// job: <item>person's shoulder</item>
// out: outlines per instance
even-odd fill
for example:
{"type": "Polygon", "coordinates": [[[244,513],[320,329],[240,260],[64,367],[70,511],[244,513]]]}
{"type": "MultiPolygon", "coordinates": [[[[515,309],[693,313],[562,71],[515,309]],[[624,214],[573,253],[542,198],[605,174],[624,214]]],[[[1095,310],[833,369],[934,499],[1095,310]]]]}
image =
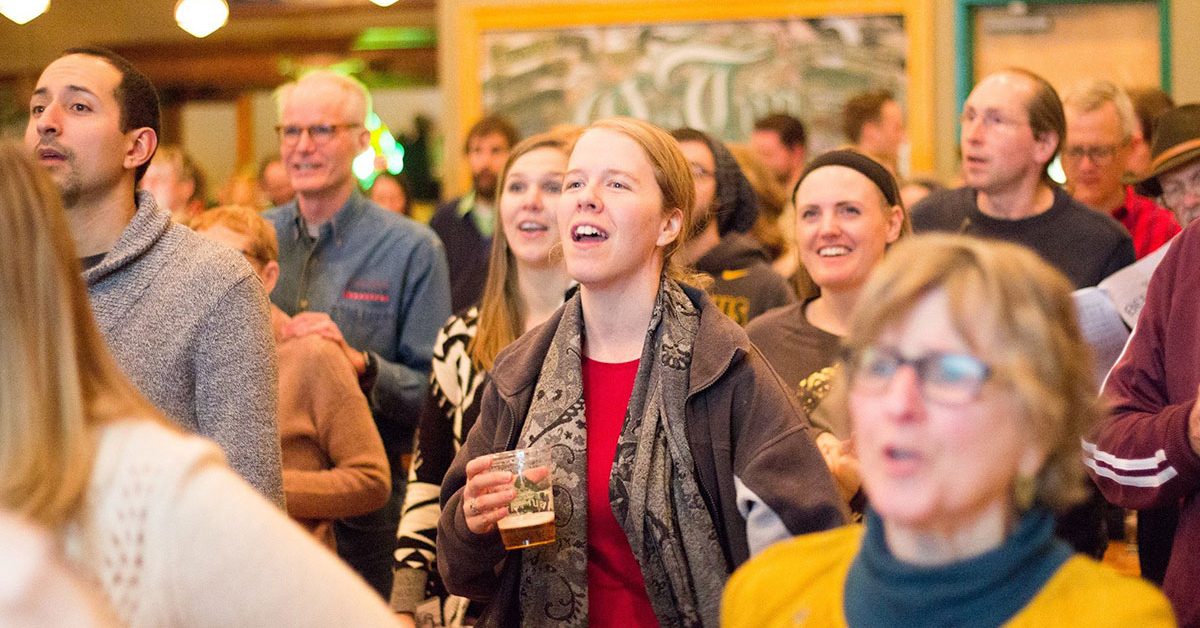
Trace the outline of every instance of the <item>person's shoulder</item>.
{"type": "Polygon", "coordinates": [[[730,579],[723,600],[723,619],[732,620],[732,625],[792,625],[782,619],[803,611],[814,612],[813,602],[823,609],[818,615],[840,615],[836,608],[825,608],[842,599],[842,591],[849,568],[861,545],[863,530],[858,524],[795,537],[772,545],[737,569],[730,579]]]}
{"type": "Polygon", "coordinates": [[[131,418],[108,423],[99,428],[99,442],[96,465],[97,469],[112,469],[119,466],[122,470],[115,475],[121,476],[125,470],[157,477],[162,475],[165,468],[182,469],[203,461],[216,462],[223,460],[223,455],[216,445],[204,438],[183,432],[160,421],[146,418],[131,418]]]}
{"type": "Polygon", "coordinates": [[[1059,188],[1055,190],[1056,196],[1055,207],[1062,218],[1070,221],[1073,225],[1072,237],[1087,237],[1118,240],[1131,240],[1130,235],[1123,225],[1111,216],[1103,212],[1093,210],[1068,194],[1065,190],[1059,188]]]}
{"type": "Polygon", "coordinates": [[[745,329],[751,341],[759,345],[780,337],[781,332],[795,327],[795,321],[802,315],[803,303],[799,302],[770,309],[750,322],[745,329]]]}
{"type": "Polygon", "coordinates": [[[975,190],[965,186],[959,188],[935,191],[914,205],[909,211],[914,229],[921,231],[929,230],[942,231],[959,229],[961,221],[976,209],[975,190]]]}
{"type": "Polygon", "coordinates": [[[229,247],[204,238],[183,225],[173,224],[168,228],[167,235],[179,244],[174,248],[169,265],[176,269],[174,281],[186,281],[197,287],[222,292],[233,284],[253,276],[253,270],[241,254],[229,247]]]}
{"type": "Polygon", "coordinates": [[[1075,555],[1062,565],[1025,609],[1015,618],[1013,625],[1040,625],[1069,614],[1078,625],[1114,626],[1175,626],[1169,602],[1158,589],[1140,578],[1121,574],[1111,568],[1087,557],[1075,555]]]}

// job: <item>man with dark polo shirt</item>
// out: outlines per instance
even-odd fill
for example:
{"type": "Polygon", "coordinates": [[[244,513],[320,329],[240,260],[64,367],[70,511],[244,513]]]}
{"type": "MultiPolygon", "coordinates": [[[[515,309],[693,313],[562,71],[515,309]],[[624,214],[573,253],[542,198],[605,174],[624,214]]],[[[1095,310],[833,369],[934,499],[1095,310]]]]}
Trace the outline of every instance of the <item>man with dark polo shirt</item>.
{"type": "Polygon", "coordinates": [[[354,367],[380,433],[391,468],[393,492],[386,506],[375,512],[334,523],[339,554],[384,597],[390,596],[392,552],[407,475],[403,461],[410,452],[420,407],[426,395],[434,341],[438,331],[449,315],[449,287],[441,244],[429,228],[375,205],[361,194],[352,171],[352,160],[369,145],[370,132],[364,127],[371,97],[360,82],[332,71],[315,71],[279,90],[279,134],[282,159],[297,197],[265,214],[278,234],[280,275],[270,298],[292,319],[281,331],[282,339],[316,333],[337,343],[354,367]]]}
{"type": "Polygon", "coordinates": [[[1135,143],[1142,141],[1136,133],[1138,123],[1132,102],[1121,88],[1106,80],[1088,79],[1074,86],[1063,98],[1067,130],[1067,135],[1062,152],[1062,164],[1067,177],[1067,188],[1074,198],[1093,209],[1112,216],[1128,230],[1132,238],[1136,255],[1139,259],[1153,252],[1179,232],[1180,228],[1173,214],[1150,199],[1136,193],[1131,185],[1122,182],[1135,143]]]}
{"type": "Polygon", "coordinates": [[[1041,77],[1022,69],[1007,69],[987,76],[975,86],[963,107],[961,118],[961,146],[964,187],[933,193],[912,208],[912,222],[916,231],[947,231],[1011,241],[1032,248],[1079,287],[1091,286],[1136,260],[1129,233],[1116,221],[1077,202],[1049,178],[1047,167],[1056,154],[1066,131],[1063,107],[1053,87],[1041,77]]]}
{"type": "Polygon", "coordinates": [[[260,281],[244,258],[171,221],[171,216],[147,191],[135,191],[157,149],[160,121],[158,96],[149,79],[123,58],[103,48],[71,48],[44,69],[31,96],[25,144],[59,187],[95,319],[119,366],[145,396],[180,426],[214,440],[223,449],[232,468],[268,498],[283,506],[280,445],[276,422],[276,366],[267,299],[260,281]]]}
{"type": "Polygon", "coordinates": [[[492,236],[496,223],[495,201],[501,172],[511,149],[520,140],[517,131],[508,121],[498,116],[486,116],[475,123],[469,131],[463,149],[472,177],[472,189],[464,196],[450,200],[438,207],[429,224],[444,244],[449,268],[452,310],[459,313],[477,303],[481,297],[488,268],[492,236]]]}

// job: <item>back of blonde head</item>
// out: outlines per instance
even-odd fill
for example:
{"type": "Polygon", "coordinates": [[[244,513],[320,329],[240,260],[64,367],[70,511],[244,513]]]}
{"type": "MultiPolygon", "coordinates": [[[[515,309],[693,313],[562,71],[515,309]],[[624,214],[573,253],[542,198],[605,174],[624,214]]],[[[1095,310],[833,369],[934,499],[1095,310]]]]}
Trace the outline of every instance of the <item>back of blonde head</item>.
{"type": "Polygon", "coordinates": [[[21,514],[33,522],[53,527],[68,519],[81,502],[90,473],[95,423],[120,416],[155,416],[155,411],[136,393],[114,363],[95,325],[56,186],[18,143],[0,141],[0,243],[0,339],[0,466],[0,508],[21,514]]]}
{"type": "MultiPolygon", "coordinates": [[[[894,247],[866,285],[854,313],[845,345],[852,353],[872,344],[888,329],[901,324],[924,295],[940,290],[948,296],[950,321],[972,352],[993,368],[992,382],[1016,400],[1020,417],[997,417],[993,420],[1017,420],[1046,454],[1046,460],[1036,480],[1036,497],[1039,503],[1061,511],[1084,497],[1084,477],[1079,440],[1100,415],[1088,345],[1081,338],[1069,280],[1030,250],[1018,245],[947,234],[931,234],[909,238],[894,247]]],[[[845,385],[832,397],[836,410],[845,412],[845,385]]]]}

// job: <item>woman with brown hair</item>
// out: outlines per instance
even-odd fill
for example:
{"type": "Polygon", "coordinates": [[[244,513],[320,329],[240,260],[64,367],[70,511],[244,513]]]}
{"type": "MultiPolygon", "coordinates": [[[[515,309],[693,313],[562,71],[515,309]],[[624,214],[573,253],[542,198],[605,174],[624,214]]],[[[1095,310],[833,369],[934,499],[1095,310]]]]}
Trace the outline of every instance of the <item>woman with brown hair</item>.
{"type": "Polygon", "coordinates": [[[1079,442],[1099,414],[1088,349],[1080,334],[1069,281],[1026,247],[942,233],[913,238],[893,249],[864,288],[850,324],[841,365],[847,376],[824,403],[835,413],[849,415],[869,506],[865,524],[797,538],[766,551],[731,578],[722,609],[725,626],[792,626],[798,617],[818,626],[1174,626],[1167,601],[1147,583],[1115,573],[1054,538],[1054,511],[1062,512],[1087,496],[1079,442]]]}
{"type": "Polygon", "coordinates": [[[567,268],[581,289],[545,323],[522,336],[499,353],[482,398],[480,415],[441,486],[443,508],[438,531],[439,568],[451,592],[490,602],[479,625],[570,626],[716,626],[721,589],[729,573],[754,552],[792,534],[830,528],[844,522],[844,509],[797,408],[744,332],[701,292],[680,282],[687,277],[672,261],[692,220],[695,191],[690,167],[676,142],[662,130],[632,118],[611,118],[591,124],[574,144],[556,216],[567,268]],[[507,554],[495,529],[514,497],[512,473],[490,469],[493,453],[532,446],[552,450],[556,542],[507,554]]]}
{"type": "Polygon", "coordinates": [[[437,499],[442,480],[454,456],[479,415],[479,397],[498,352],[528,330],[542,323],[560,306],[571,282],[558,252],[559,238],[554,212],[560,193],[570,147],[577,133],[566,131],[532,136],[514,146],[501,173],[497,202],[500,226],[494,234],[488,275],[481,304],[450,318],[440,332],[434,346],[430,392],[422,412],[397,541],[391,605],[405,621],[425,599],[436,596],[443,624],[457,625],[480,610],[467,608],[463,598],[448,596],[437,573],[435,545],[440,508],[437,499]]]}
{"type": "Polygon", "coordinates": [[[212,442],[176,431],[132,386],[112,359],[93,319],[59,196],[52,182],[18,145],[1,143],[0,152],[0,270],[0,460],[0,510],[10,510],[56,535],[69,559],[100,586],[122,623],[132,626],[197,625],[246,626],[273,625],[388,625],[394,622],[385,606],[340,562],[225,466],[220,450],[212,442]]]}

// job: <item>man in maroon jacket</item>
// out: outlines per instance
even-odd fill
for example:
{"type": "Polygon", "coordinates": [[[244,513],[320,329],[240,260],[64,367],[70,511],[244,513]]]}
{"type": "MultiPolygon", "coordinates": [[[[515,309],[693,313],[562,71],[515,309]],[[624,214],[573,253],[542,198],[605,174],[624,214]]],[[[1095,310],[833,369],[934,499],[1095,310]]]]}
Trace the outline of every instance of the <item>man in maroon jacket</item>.
{"type": "MultiPolygon", "coordinates": [[[[1149,284],[1145,305],[1129,343],[1105,383],[1104,394],[1112,406],[1112,416],[1098,428],[1094,443],[1084,443],[1085,462],[1105,497],[1119,506],[1137,509],[1181,508],[1163,586],[1182,626],[1200,625],[1200,523],[1200,405],[1197,400],[1200,383],[1200,259],[1200,224],[1192,223],[1172,243],[1149,284]]],[[[1200,105],[1186,105],[1165,113],[1154,135],[1152,175],[1138,186],[1139,192],[1161,196],[1169,208],[1177,212],[1200,206],[1200,105]]]]}

